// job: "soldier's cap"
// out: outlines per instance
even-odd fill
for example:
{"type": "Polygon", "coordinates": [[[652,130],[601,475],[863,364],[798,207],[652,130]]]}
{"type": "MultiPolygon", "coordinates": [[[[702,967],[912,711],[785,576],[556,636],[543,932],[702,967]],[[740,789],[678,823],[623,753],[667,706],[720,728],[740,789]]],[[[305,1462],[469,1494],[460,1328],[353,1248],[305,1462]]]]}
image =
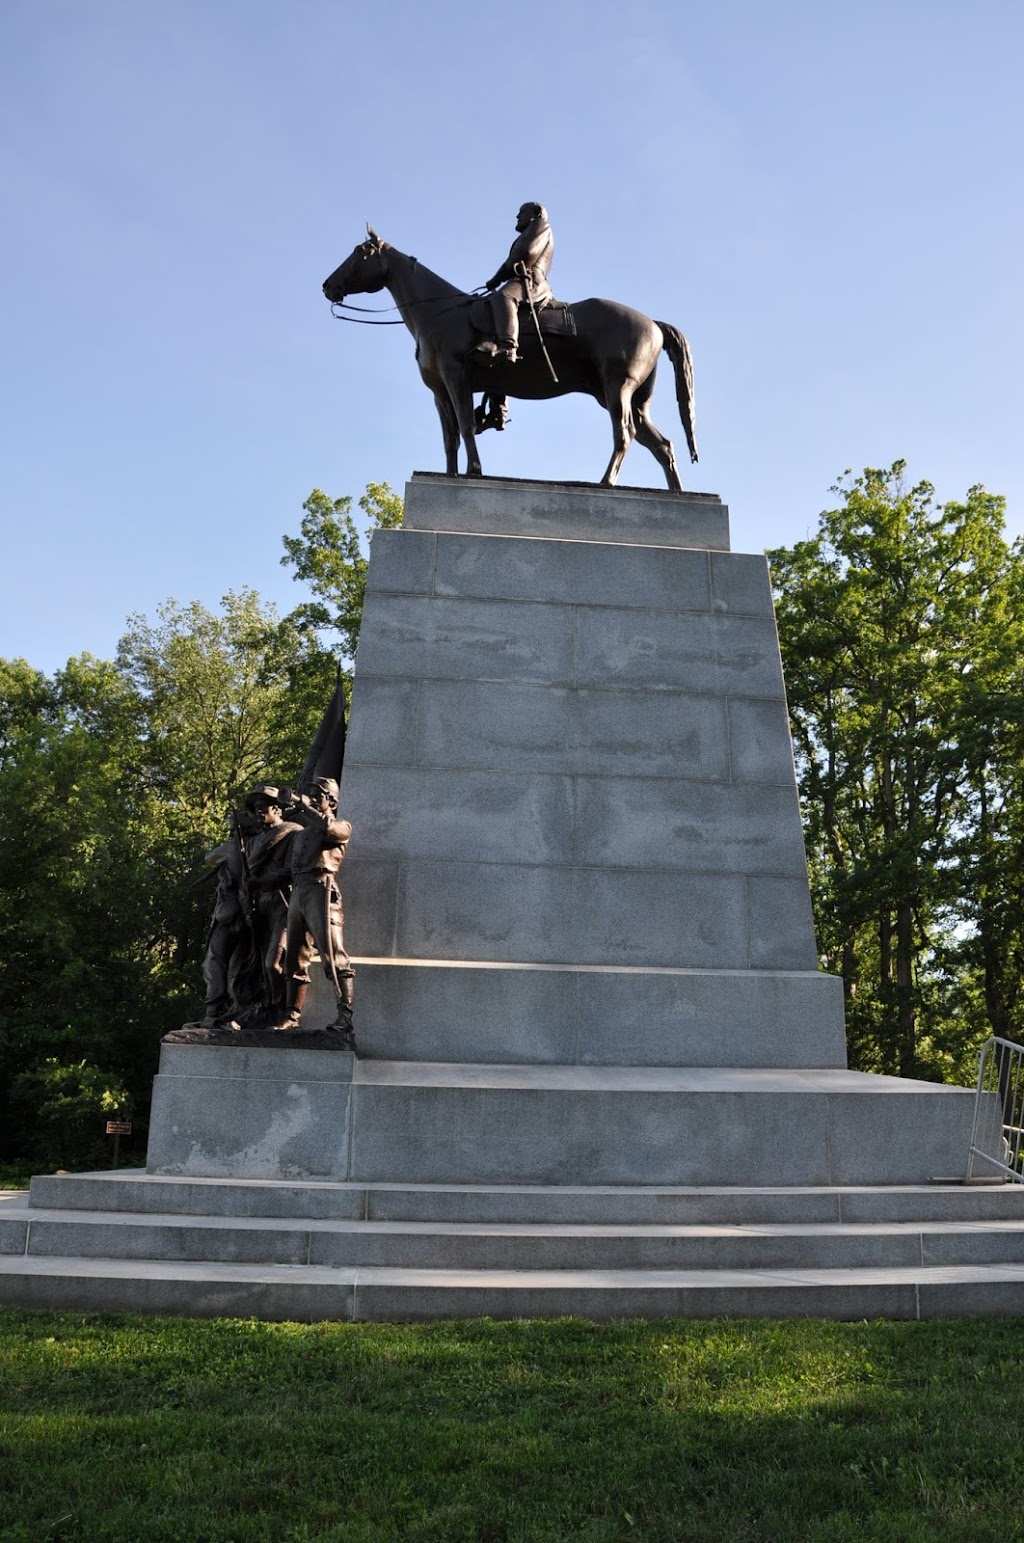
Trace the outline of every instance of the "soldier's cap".
{"type": "Polygon", "coordinates": [[[251,790],[244,798],[244,806],[251,811],[255,809],[257,803],[262,802],[283,807],[285,800],[281,790],[277,785],[261,784],[251,790]]]}
{"type": "Polygon", "coordinates": [[[340,792],[339,785],[336,780],[326,777],[319,777],[313,781],[313,792],[326,794],[336,805],[338,801],[340,792]]]}

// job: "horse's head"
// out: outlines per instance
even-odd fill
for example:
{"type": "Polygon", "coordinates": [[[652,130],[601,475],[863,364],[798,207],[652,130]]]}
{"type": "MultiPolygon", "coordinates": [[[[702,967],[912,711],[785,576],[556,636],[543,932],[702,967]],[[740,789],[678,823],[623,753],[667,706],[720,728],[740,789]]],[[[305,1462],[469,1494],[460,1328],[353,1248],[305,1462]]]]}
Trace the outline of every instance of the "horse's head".
{"type": "Polygon", "coordinates": [[[356,293],[372,293],[380,290],[386,285],[388,268],[387,261],[388,247],[367,224],[368,239],[357,246],[351,254],[323,283],[323,294],[333,304],[343,301],[346,295],[356,293]]]}

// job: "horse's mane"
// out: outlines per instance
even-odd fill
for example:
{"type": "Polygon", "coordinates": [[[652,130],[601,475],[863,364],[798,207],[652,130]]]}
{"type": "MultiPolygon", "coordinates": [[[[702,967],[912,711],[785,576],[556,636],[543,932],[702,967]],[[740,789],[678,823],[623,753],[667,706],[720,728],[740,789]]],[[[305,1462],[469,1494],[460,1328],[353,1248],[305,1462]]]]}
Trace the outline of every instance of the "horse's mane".
{"type": "Polygon", "coordinates": [[[423,278],[432,295],[470,299],[469,294],[424,265],[415,257],[404,253],[388,243],[384,243],[385,248],[389,250],[397,257],[401,258],[415,269],[418,278],[423,278]]]}

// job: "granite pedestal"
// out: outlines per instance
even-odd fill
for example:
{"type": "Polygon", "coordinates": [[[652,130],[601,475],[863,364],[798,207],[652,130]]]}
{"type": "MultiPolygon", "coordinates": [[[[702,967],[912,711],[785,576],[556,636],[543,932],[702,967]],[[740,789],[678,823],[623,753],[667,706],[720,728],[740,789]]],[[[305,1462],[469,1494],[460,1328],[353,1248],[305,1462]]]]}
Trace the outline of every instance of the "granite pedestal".
{"type": "MultiPolygon", "coordinates": [[[[970,1091],[847,1071],[841,982],[819,972],[784,691],[766,559],[728,551],[728,510],[713,496],[416,475],[407,489],[404,527],[374,532],[340,800],[355,833],[343,871],[347,945],[356,963],[359,1058],[307,1049],[164,1045],[154,1095],[147,1176],[38,1181],[25,1219],[10,1212],[9,1236],[26,1263],[0,1266],[0,1297],[96,1305],[98,1256],[110,1257],[119,1236],[131,1258],[169,1261],[144,1278],[125,1261],[108,1272],[123,1305],[164,1306],[180,1291],[193,1311],[259,1311],[268,1316],[416,1317],[478,1312],[805,1313],[911,1315],[1024,1308],[1024,1197],[927,1186],[964,1170],[973,1103],[970,1091]]],[[[334,1000],[319,977],[309,998],[309,1023],[328,1022],[334,1000]]]]}

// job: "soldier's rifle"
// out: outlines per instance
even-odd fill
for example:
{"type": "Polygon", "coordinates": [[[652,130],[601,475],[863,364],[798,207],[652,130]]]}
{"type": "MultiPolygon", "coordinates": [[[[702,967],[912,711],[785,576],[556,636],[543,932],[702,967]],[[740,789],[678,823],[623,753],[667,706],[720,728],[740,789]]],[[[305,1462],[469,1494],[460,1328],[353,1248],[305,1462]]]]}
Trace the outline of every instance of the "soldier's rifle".
{"type": "Polygon", "coordinates": [[[251,881],[252,877],[239,812],[233,807],[230,812],[232,834],[237,844],[240,858],[241,882],[240,888],[243,901],[242,911],[250,932],[254,932],[253,915],[255,901],[251,881]]]}

